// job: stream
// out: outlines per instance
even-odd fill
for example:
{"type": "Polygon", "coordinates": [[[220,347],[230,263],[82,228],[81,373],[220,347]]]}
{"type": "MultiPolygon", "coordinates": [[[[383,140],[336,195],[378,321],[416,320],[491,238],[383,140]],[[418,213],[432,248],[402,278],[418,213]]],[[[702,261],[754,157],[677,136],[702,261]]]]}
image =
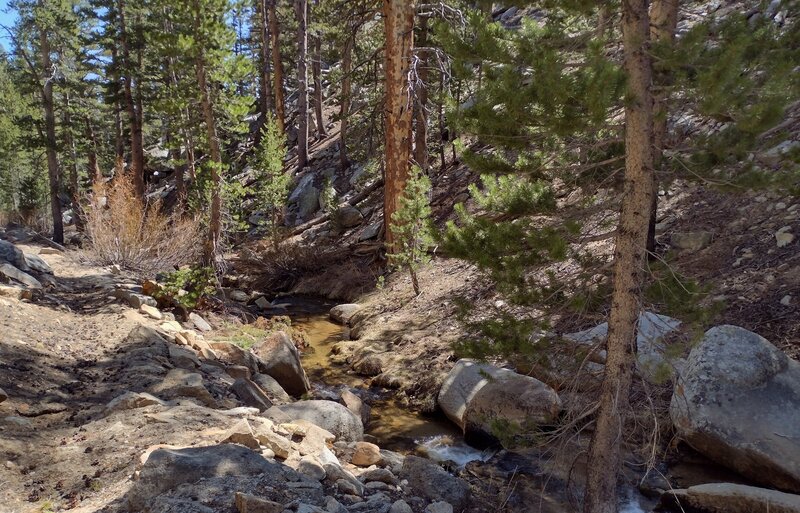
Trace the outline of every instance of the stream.
{"type": "MultiPolygon", "coordinates": [[[[479,460],[486,461],[495,454],[490,451],[482,451],[466,444],[459,429],[443,416],[431,416],[408,410],[393,399],[393,394],[382,389],[369,387],[365,379],[352,373],[346,365],[332,363],[330,356],[331,350],[336,343],[347,339],[347,329],[329,320],[328,311],[337,304],[314,298],[287,296],[273,301],[277,309],[274,315],[288,315],[292,320],[292,325],[304,332],[309,347],[304,350],[301,359],[312,385],[314,398],[335,399],[343,388],[348,388],[371,406],[370,422],[365,428],[365,433],[373,437],[376,444],[383,448],[406,454],[416,454],[462,468],[469,462],[479,460]]],[[[651,511],[652,503],[632,488],[627,490],[620,506],[620,513],[645,513],[651,511]]]]}

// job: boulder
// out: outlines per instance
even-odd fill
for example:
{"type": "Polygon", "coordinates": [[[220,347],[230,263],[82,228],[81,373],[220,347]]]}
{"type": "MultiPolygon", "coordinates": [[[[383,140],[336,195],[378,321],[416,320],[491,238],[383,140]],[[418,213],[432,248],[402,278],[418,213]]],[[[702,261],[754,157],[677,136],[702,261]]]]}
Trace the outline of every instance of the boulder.
{"type": "Polygon", "coordinates": [[[221,361],[234,365],[243,366],[249,368],[254,373],[258,372],[259,363],[257,358],[253,353],[238,346],[230,342],[214,341],[207,343],[221,361]]]}
{"type": "Polygon", "coordinates": [[[189,314],[189,319],[192,323],[199,331],[204,332],[208,332],[212,330],[212,328],[208,322],[202,317],[198,314],[194,312],[189,314]]]}
{"type": "Polygon", "coordinates": [[[41,282],[32,276],[12,265],[6,262],[0,263],[0,273],[10,279],[20,283],[31,289],[41,289],[42,286],[41,282]]]}
{"type": "Polygon", "coordinates": [[[126,497],[129,509],[133,511],[142,512],[147,511],[146,505],[149,500],[184,483],[195,483],[202,479],[229,476],[239,477],[282,472],[281,465],[267,460],[257,453],[242,446],[231,444],[223,444],[205,447],[180,449],[159,449],[152,452],[140,471],[138,479],[134,483],[126,497]]]}
{"type": "Polygon", "coordinates": [[[349,390],[343,390],[340,396],[339,402],[351,411],[360,417],[363,425],[367,426],[369,422],[371,411],[370,406],[363,402],[361,398],[349,390]]]}
{"type": "Polygon", "coordinates": [[[477,442],[481,442],[484,438],[493,439],[491,425],[499,420],[504,420],[523,427],[553,422],[561,409],[561,402],[555,391],[545,384],[533,378],[504,369],[466,359],[458,361],[445,380],[438,397],[438,404],[447,416],[464,430],[465,434],[477,442]]]}
{"type": "Polygon", "coordinates": [[[254,435],[249,423],[244,419],[242,419],[227,430],[222,437],[221,443],[232,443],[242,445],[251,449],[257,449],[260,447],[259,440],[254,435]]]}
{"type": "Polygon", "coordinates": [[[151,392],[156,395],[170,399],[184,397],[193,398],[197,399],[208,407],[215,407],[216,403],[213,397],[205,387],[203,383],[202,375],[185,369],[175,368],[169,371],[162,381],[156,384],[151,388],[151,392]]]}
{"type": "Polygon", "coordinates": [[[273,405],[269,398],[261,388],[255,383],[245,377],[243,377],[236,380],[233,384],[231,388],[236,395],[245,405],[257,408],[261,411],[265,411],[273,405]]]}
{"type": "Polygon", "coordinates": [[[52,275],[53,271],[51,267],[40,257],[38,255],[25,253],[24,258],[26,265],[31,269],[39,273],[52,275]]]}
{"type": "Polygon", "coordinates": [[[363,216],[357,208],[348,204],[343,205],[338,207],[335,214],[335,222],[343,228],[350,228],[359,225],[363,220],[363,216]]]}
{"type": "Polygon", "coordinates": [[[139,311],[143,314],[155,320],[162,320],[164,316],[163,316],[162,312],[155,307],[151,306],[147,304],[143,304],[139,306],[139,311]]]}
{"type": "Polygon", "coordinates": [[[169,358],[172,364],[176,367],[189,370],[193,370],[201,367],[200,361],[194,351],[178,345],[172,344],[168,345],[169,358]]]}
{"type": "MultiPolygon", "coordinates": [[[[680,327],[681,321],[670,317],[650,312],[641,312],[637,327],[637,369],[640,375],[652,383],[662,383],[674,374],[674,368],[681,365],[682,361],[671,361],[665,356],[667,345],[665,337],[674,332],[680,327]]],[[[568,334],[562,337],[572,342],[589,347],[593,347],[604,343],[608,335],[608,323],[605,322],[597,326],[580,332],[568,334]]],[[[607,352],[603,349],[596,349],[589,359],[593,362],[604,364],[607,352]]]]}
{"type": "Polygon", "coordinates": [[[407,480],[413,491],[430,501],[443,501],[452,505],[459,512],[469,504],[470,492],[468,484],[463,480],[452,475],[430,460],[414,456],[406,456],[400,477],[407,480]]]}
{"type": "Polygon", "coordinates": [[[363,426],[359,417],[342,405],[332,401],[322,400],[306,400],[276,407],[281,413],[293,420],[300,419],[308,421],[330,432],[339,440],[354,442],[360,441],[363,437],[363,426]]]}
{"type": "Polygon", "coordinates": [[[332,308],[329,313],[330,319],[338,323],[347,324],[351,317],[363,307],[357,304],[341,304],[332,308]]]}
{"type": "Polygon", "coordinates": [[[361,442],[356,442],[355,447],[351,461],[352,464],[358,466],[367,467],[378,464],[381,460],[380,448],[376,445],[368,442],[359,441],[361,442]]]}
{"type": "Polygon", "coordinates": [[[265,374],[257,373],[251,378],[272,400],[281,403],[286,403],[291,402],[291,398],[276,380],[270,376],[265,374]]]}
{"type": "Polygon", "coordinates": [[[225,366],[225,372],[230,376],[235,379],[244,378],[249,379],[252,377],[252,373],[248,367],[239,365],[231,365],[229,366],[225,366]]]}
{"type": "Polygon", "coordinates": [[[108,403],[106,407],[106,412],[111,412],[119,410],[127,410],[145,407],[152,405],[164,405],[165,402],[150,394],[144,393],[138,393],[129,391],[117,397],[108,403]]]}
{"type": "Polygon", "coordinates": [[[284,332],[280,331],[272,334],[252,347],[252,351],[258,358],[258,370],[274,378],[286,392],[298,398],[310,390],[310,383],[301,364],[299,352],[288,335],[284,332]]]}
{"type": "Polygon", "coordinates": [[[4,261],[7,262],[18,269],[26,272],[30,270],[27,264],[24,253],[12,243],[4,240],[0,239],[0,261],[4,261]]]}
{"type": "Polygon", "coordinates": [[[698,511],[714,513],[720,512],[729,513],[800,513],[800,496],[757,487],[728,483],[712,483],[693,486],[687,489],[669,490],[660,500],[665,507],[676,506],[684,510],[698,511]]]}
{"type": "Polygon", "coordinates": [[[678,434],[694,448],[711,459],[731,468],[756,482],[792,492],[800,492],[800,364],[792,360],[761,336],[736,326],[724,325],[708,330],[699,344],[692,349],[685,367],[676,383],[670,407],[670,414],[678,434]]]}

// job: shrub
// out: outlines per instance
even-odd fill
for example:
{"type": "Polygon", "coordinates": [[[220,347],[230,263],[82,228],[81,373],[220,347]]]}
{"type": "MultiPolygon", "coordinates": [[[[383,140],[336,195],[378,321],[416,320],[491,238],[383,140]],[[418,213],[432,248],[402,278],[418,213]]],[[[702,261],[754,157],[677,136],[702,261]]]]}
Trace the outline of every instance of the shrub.
{"type": "Polygon", "coordinates": [[[174,269],[182,265],[196,261],[202,248],[200,226],[196,220],[168,214],[162,210],[160,201],[151,201],[144,204],[136,197],[132,178],[128,174],[116,176],[110,184],[95,185],[92,196],[87,201],[85,225],[87,243],[84,253],[87,260],[100,265],[116,265],[138,273],[151,274],[174,269]]]}
{"type": "Polygon", "coordinates": [[[172,304],[190,311],[203,306],[205,300],[216,292],[216,278],[213,267],[187,267],[167,274],[163,281],[162,287],[153,295],[161,303],[172,304]]]}

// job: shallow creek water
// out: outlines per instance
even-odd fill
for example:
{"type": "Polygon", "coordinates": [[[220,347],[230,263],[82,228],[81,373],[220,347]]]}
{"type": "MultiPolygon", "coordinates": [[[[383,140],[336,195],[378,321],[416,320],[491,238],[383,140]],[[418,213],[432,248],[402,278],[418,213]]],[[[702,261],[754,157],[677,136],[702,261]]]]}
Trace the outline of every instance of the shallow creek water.
{"type": "MultiPolygon", "coordinates": [[[[383,390],[370,388],[366,379],[349,372],[347,366],[334,363],[330,359],[332,346],[347,337],[347,329],[329,320],[328,312],[335,304],[312,298],[286,297],[277,301],[292,319],[292,324],[304,332],[309,346],[302,354],[303,365],[312,383],[315,397],[333,399],[342,388],[348,388],[355,391],[371,405],[371,419],[364,432],[374,437],[380,447],[403,453],[418,453],[438,461],[447,462],[462,467],[471,461],[489,459],[493,453],[473,448],[464,442],[458,429],[447,418],[426,415],[406,409],[383,390]]],[[[645,513],[652,504],[631,488],[621,502],[620,513],[645,513]]]]}

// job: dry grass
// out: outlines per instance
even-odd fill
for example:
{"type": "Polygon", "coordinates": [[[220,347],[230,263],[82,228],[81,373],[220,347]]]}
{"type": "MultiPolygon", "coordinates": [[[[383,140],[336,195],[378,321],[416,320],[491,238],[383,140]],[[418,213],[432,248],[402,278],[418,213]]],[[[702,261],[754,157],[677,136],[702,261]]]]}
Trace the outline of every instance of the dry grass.
{"type": "Polygon", "coordinates": [[[84,255],[87,260],[100,265],[116,265],[138,273],[151,274],[161,271],[173,269],[181,265],[196,262],[202,247],[199,221],[168,214],[162,210],[160,201],[151,201],[144,205],[136,198],[133,182],[128,175],[120,175],[110,183],[96,186],[87,202],[89,206],[86,211],[85,227],[87,239],[84,255]]]}

